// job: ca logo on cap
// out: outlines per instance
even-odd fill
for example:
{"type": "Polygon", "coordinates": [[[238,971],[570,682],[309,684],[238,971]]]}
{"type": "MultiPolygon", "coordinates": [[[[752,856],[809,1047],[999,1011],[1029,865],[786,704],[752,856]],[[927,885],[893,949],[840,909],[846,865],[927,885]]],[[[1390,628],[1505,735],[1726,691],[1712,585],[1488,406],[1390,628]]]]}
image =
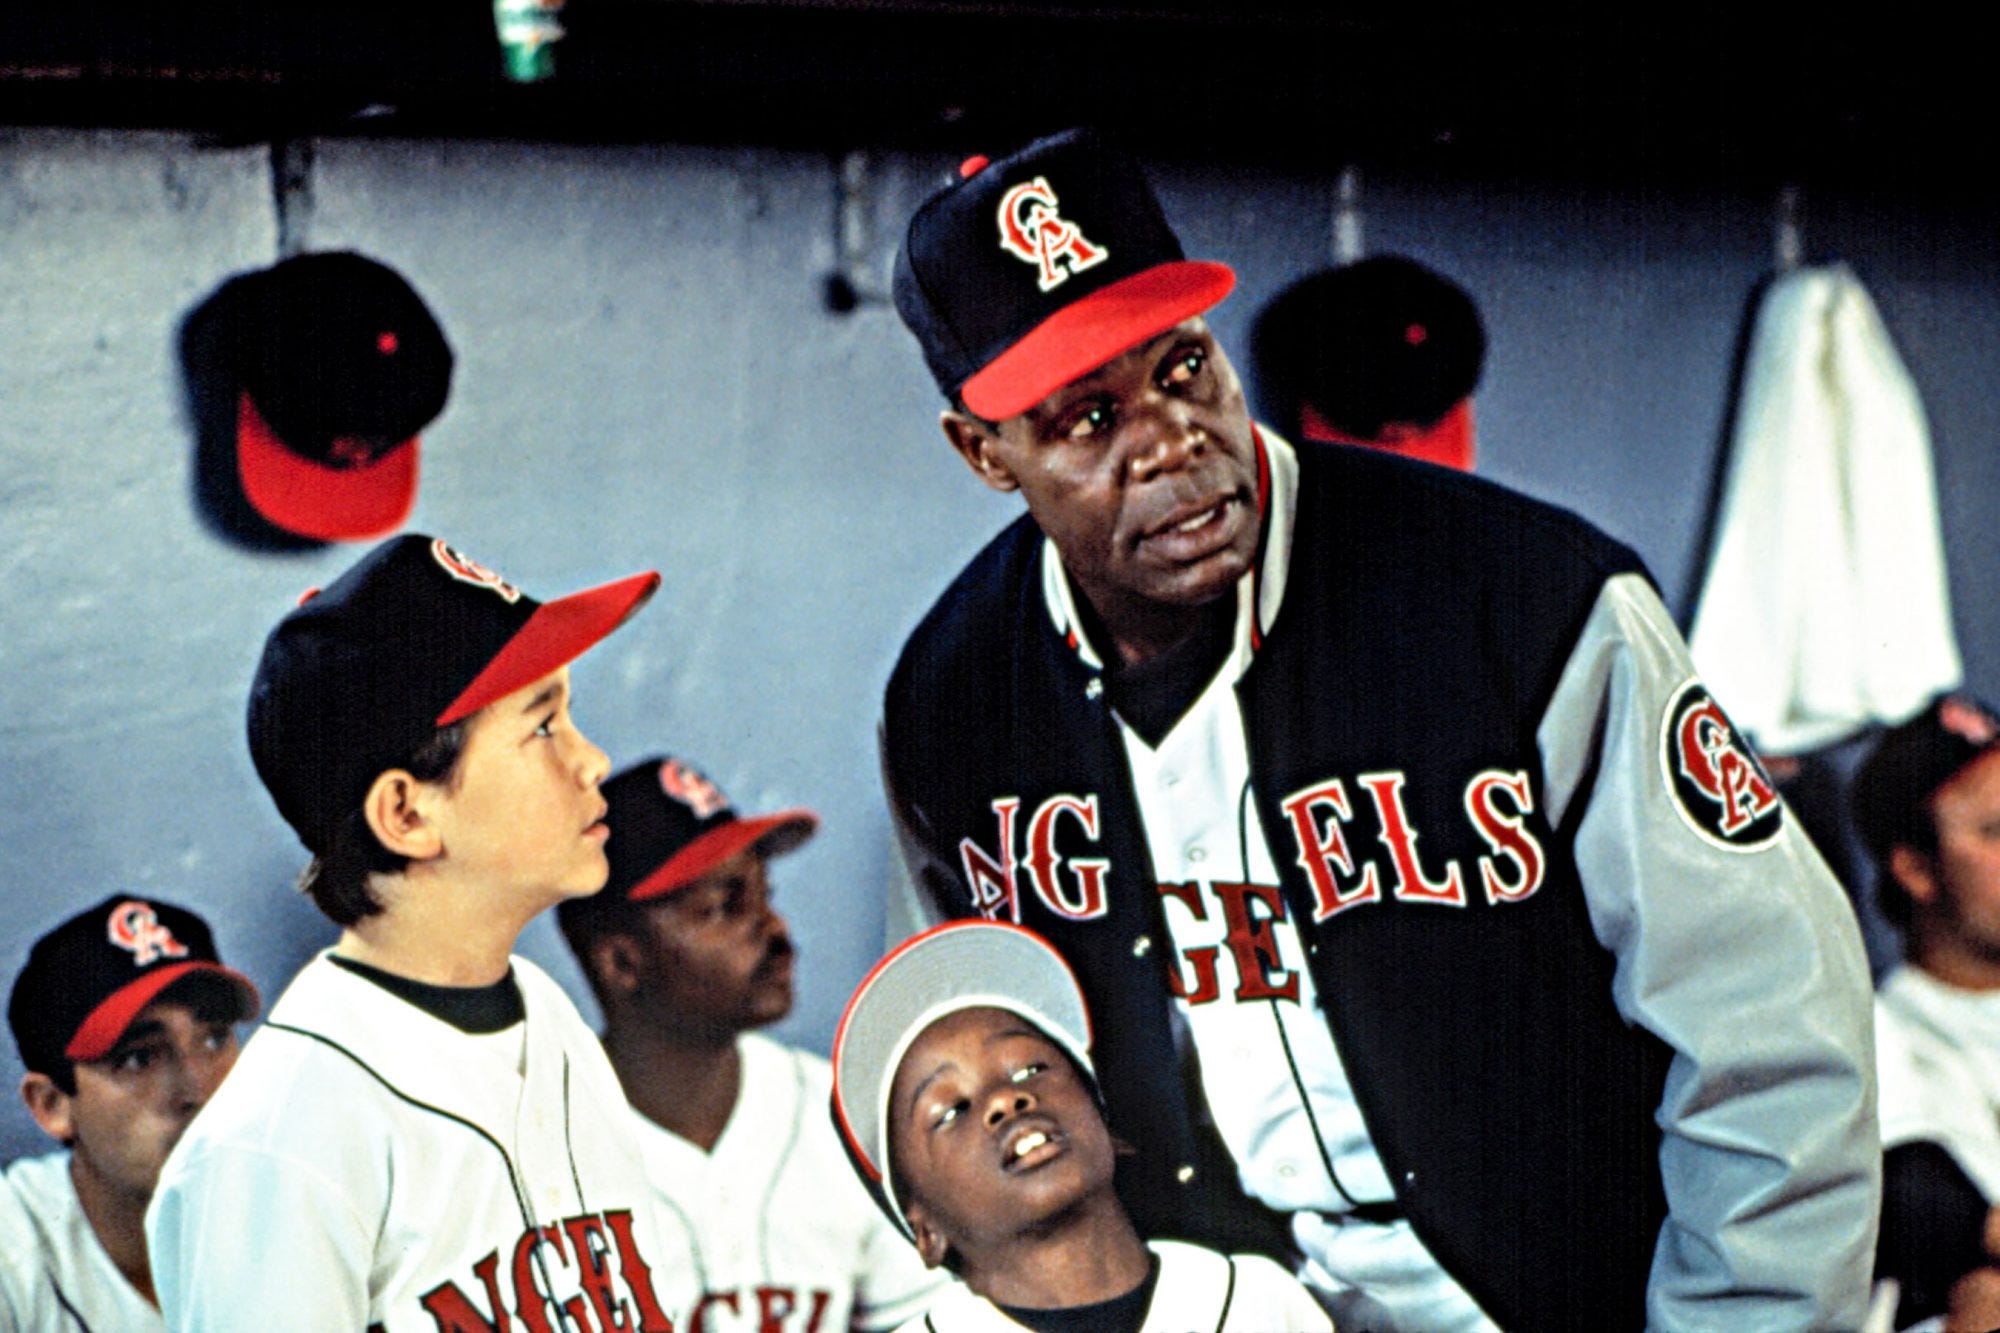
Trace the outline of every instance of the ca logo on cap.
{"type": "Polygon", "coordinates": [[[521,595],[519,590],[490,569],[471,560],[454,550],[441,539],[432,539],[431,554],[438,564],[454,578],[466,583],[490,588],[510,604],[517,602],[521,595]]]}
{"type": "Polygon", "coordinates": [[[661,766],[659,774],[662,789],[669,796],[689,807],[698,819],[705,819],[729,806],[729,801],[715,784],[694,768],[678,760],[669,760],[661,766]]]}
{"type": "Polygon", "coordinates": [[[175,937],[169,928],[160,923],[152,906],[142,901],[128,900],[115,905],[107,920],[107,937],[110,943],[133,954],[135,966],[143,967],[163,957],[172,958],[186,957],[188,950],[175,937]]]}
{"type": "Polygon", "coordinates": [[[1057,213],[1058,198],[1043,176],[1014,186],[1002,196],[997,213],[1002,247],[1023,261],[1037,266],[1040,291],[1049,292],[1073,275],[1106,260],[1109,250],[1091,243],[1077,226],[1057,213]]]}
{"type": "Polygon", "coordinates": [[[1768,775],[1711,694],[1698,680],[1691,680],[1679,690],[1663,717],[1661,745],[1668,786],[1680,815],[1705,839],[1728,850],[1751,851],[1772,843],[1782,828],[1783,806],[1768,775]]]}

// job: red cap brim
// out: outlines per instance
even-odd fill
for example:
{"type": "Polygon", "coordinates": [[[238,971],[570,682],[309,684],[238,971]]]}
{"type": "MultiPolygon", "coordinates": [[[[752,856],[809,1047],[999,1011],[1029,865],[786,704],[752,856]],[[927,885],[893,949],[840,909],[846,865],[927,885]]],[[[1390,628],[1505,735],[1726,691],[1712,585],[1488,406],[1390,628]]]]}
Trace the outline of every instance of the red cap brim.
{"type": "Polygon", "coordinates": [[[1368,439],[1346,434],[1336,428],[1310,403],[1301,404],[1301,434],[1309,440],[1356,445],[1404,456],[1462,471],[1471,471],[1475,462],[1476,442],[1470,397],[1462,400],[1429,428],[1404,433],[1393,428],[1385,432],[1386,438],[1368,439]]]}
{"type": "Polygon", "coordinates": [[[682,848],[625,894],[628,901],[637,902],[660,898],[685,887],[746,848],[758,845],[765,856],[778,856],[795,849],[813,835],[820,823],[816,813],[801,808],[756,818],[732,820],[712,829],[682,848]]]}
{"type": "Polygon", "coordinates": [[[1019,415],[1058,389],[1186,319],[1211,309],[1228,295],[1235,283],[1233,271],[1221,262],[1182,260],[1160,265],[1126,277],[1058,310],[964,383],[959,393],[968,411],[995,423],[1019,415]]]}
{"type": "Polygon", "coordinates": [[[662,580],[656,571],[631,576],[543,604],[436,720],[436,726],[444,727],[568,664],[618,627],[653,595],[662,580]]]}
{"type": "Polygon", "coordinates": [[[386,534],[401,526],[414,504],[419,478],[419,438],[414,436],[367,463],[349,468],[327,467],[287,449],[246,392],[240,395],[237,436],[237,463],[244,494],[257,511],[276,526],[302,536],[324,541],[365,539],[386,534]]]}
{"type": "Polygon", "coordinates": [[[261,999],[255,986],[242,974],[216,963],[199,960],[165,966],[149,971],[106,998],[84,1019],[64,1050],[65,1057],[77,1063],[101,1059],[114,1049],[136,1017],[166,989],[189,974],[211,973],[235,984],[244,1005],[239,1019],[253,1018],[261,1009],[261,999]]]}

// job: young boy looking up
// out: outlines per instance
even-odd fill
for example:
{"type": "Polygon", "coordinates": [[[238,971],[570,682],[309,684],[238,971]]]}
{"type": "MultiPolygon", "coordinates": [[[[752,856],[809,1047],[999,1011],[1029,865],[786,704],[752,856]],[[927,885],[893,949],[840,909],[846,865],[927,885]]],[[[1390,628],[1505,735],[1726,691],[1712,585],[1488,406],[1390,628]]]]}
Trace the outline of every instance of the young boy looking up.
{"type": "Polygon", "coordinates": [[[965,1285],[942,1292],[926,1318],[904,1326],[908,1333],[1030,1329],[1037,1333],[1188,1333],[1280,1333],[1332,1329],[1329,1318],[1293,1277],[1265,1256],[1224,1254],[1177,1241],[1141,1242],[1113,1187],[1116,1145],[1105,1125],[1089,1053],[1090,1032],[1083,996],[1066,964],[1037,934],[1004,923],[965,921],[940,926],[905,942],[878,964],[850,1002],[834,1041],[835,1116],[859,1172],[929,1265],[953,1268],[965,1285]]]}
{"type": "Polygon", "coordinates": [[[794,946],[777,906],[768,862],[801,846],[818,828],[817,816],[804,808],[743,817],[715,784],[686,759],[655,756],[605,782],[611,875],[602,894],[562,902],[557,918],[605,1014],[604,1045],[628,1098],[650,1181],[671,1214],[695,1237],[701,1298],[679,1323],[685,1333],[827,1333],[895,1328],[923,1310],[942,1276],[925,1270],[910,1247],[859,1189],[825,1113],[831,1078],[824,1058],[782,1045],[758,1032],[792,1010],[794,946]]]}
{"type": "Polygon", "coordinates": [[[656,590],[658,575],[640,574],[543,605],[437,539],[409,534],[386,542],[283,619],[266,642],[248,705],[251,754],[279,809],[315,857],[303,886],[342,931],[336,945],[303,968],[244,1051],[233,1078],[168,1160],[147,1223],[161,1305],[170,1327],[186,1329],[578,1330],[665,1333],[680,1293],[655,1288],[654,1275],[687,1271],[684,1256],[655,1225],[619,1087],[601,1049],[567,997],[543,972],[509,953],[525,924],[555,902],[596,892],[607,879],[602,783],[609,762],[571,720],[568,663],[619,625],[656,590]]]}

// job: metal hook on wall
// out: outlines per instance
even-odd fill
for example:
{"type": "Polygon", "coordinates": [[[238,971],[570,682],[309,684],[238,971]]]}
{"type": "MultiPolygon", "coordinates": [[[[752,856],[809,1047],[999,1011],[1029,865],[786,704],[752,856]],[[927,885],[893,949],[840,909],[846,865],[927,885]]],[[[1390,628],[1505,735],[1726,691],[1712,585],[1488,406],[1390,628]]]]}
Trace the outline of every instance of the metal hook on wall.
{"type": "Polygon", "coordinates": [[[883,303],[888,297],[879,282],[867,275],[868,260],[872,249],[874,208],[872,162],[866,151],[852,150],[840,159],[835,174],[835,207],[834,268],[826,280],[824,294],[826,307],[834,313],[847,314],[862,305],[883,303]]]}
{"type": "Polygon", "coordinates": [[[1363,223],[1359,169],[1350,165],[1343,168],[1336,182],[1330,234],[1330,258],[1335,265],[1344,265],[1360,259],[1363,253],[1363,223]]]}
{"type": "Polygon", "coordinates": [[[314,146],[311,138],[277,138],[269,146],[278,260],[288,259],[310,249],[310,226],[314,205],[313,184],[314,146]]]}
{"type": "Polygon", "coordinates": [[[1774,227],[1774,263],[1779,273],[1788,272],[1798,267],[1803,259],[1803,231],[1801,221],[1801,188],[1795,184],[1788,183],[1779,190],[1775,208],[1774,227]]]}

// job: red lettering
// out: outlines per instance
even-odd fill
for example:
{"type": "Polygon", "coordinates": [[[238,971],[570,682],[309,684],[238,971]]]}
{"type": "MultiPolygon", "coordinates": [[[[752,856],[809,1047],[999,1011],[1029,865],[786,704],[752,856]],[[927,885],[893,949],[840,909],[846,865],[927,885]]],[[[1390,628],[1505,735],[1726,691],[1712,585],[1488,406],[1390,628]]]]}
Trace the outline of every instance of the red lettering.
{"type": "Polygon", "coordinates": [[[616,1210],[603,1214],[604,1220],[611,1230],[619,1257],[621,1274],[632,1296],[640,1317],[637,1333],[673,1333],[672,1321],[661,1308],[651,1282],[651,1271],[641,1254],[632,1232],[632,1218],[629,1210],[616,1210]]]}
{"type": "MultiPolygon", "coordinates": [[[[1216,946],[1204,946],[1184,951],[1186,959],[1195,968],[1196,980],[1191,990],[1177,966],[1170,966],[1168,975],[1170,993],[1192,1005],[1206,1004],[1218,998],[1220,993],[1217,966],[1219,950],[1216,946]]],[[[1192,883],[1164,884],[1156,886],[1160,895],[1174,897],[1186,906],[1196,921],[1206,921],[1205,907],[1198,886],[1192,883]]]]}
{"type": "Polygon", "coordinates": [[[784,1333],[783,1322],[793,1312],[797,1305],[796,1293],[791,1289],[769,1286],[759,1286],[756,1290],[759,1307],[759,1320],[758,1333],[784,1333]]]}
{"type": "Polygon", "coordinates": [[[599,1330],[630,1330],[631,1324],[628,1308],[616,1295],[611,1286],[608,1259],[611,1251],[604,1235],[602,1220],[593,1214],[565,1219],[563,1224],[578,1262],[583,1288],[597,1314],[599,1330]]]}
{"type": "Polygon", "coordinates": [[[520,1319],[531,1333],[557,1333],[549,1321],[547,1308],[554,1300],[553,1292],[545,1291],[535,1280],[535,1251],[539,1248],[554,1249],[559,1260],[562,1256],[560,1227],[548,1226],[525,1231],[517,1243],[513,1258],[512,1274],[520,1319]]]}
{"type": "Polygon", "coordinates": [[[1314,923],[1321,922],[1348,908],[1381,899],[1380,883],[1376,865],[1367,864],[1356,887],[1343,892],[1339,880],[1354,877],[1355,865],[1340,825],[1353,818],[1347,795],[1339,778],[1299,790],[1284,799],[1281,806],[1292,822],[1298,860],[1315,892],[1314,923]]]}
{"type": "Polygon", "coordinates": [[[481,1315],[455,1283],[448,1281],[420,1297],[420,1304],[434,1319],[438,1333],[509,1333],[511,1325],[506,1306],[499,1292],[496,1273],[498,1258],[497,1249],[474,1264],[474,1273],[484,1285],[494,1317],[491,1321],[481,1315]]]}
{"type": "Polygon", "coordinates": [[[1075,895],[1065,894],[1058,874],[1063,858],[1055,849],[1055,827],[1058,817],[1066,813],[1073,815],[1093,843],[1098,837],[1098,805],[1094,793],[1085,799],[1066,794],[1052,797],[1042,803],[1029,823],[1027,869],[1038,897],[1054,914],[1068,920],[1087,920],[1103,916],[1106,912],[1105,879],[1109,864],[1105,859],[1071,858],[1071,867],[1077,878],[1079,891],[1075,895]]]}
{"type": "Polygon", "coordinates": [[[1000,857],[996,860],[970,838],[962,839],[960,845],[961,862],[974,908],[986,919],[995,920],[1004,906],[1012,923],[1019,924],[1020,917],[1015,885],[1014,840],[1014,820],[1020,803],[1018,797],[1005,797],[992,801],[992,807],[998,817],[1000,857]]]}
{"type": "Polygon", "coordinates": [[[1720,831],[1726,836],[1739,831],[1777,806],[1777,795],[1739,748],[1726,716],[1711,698],[1681,719],[1677,744],[1683,772],[1698,788],[1721,806],[1720,831]]]}
{"type": "Polygon", "coordinates": [[[1460,867],[1454,862],[1447,862],[1446,878],[1441,882],[1425,879],[1416,851],[1417,832],[1411,825],[1403,805],[1401,791],[1406,779],[1403,773],[1361,774],[1356,780],[1370,791],[1381,825],[1381,840],[1390,852],[1397,877],[1391,892],[1399,901],[1423,901],[1463,907],[1467,902],[1460,867]]]}
{"type": "Polygon", "coordinates": [[[712,1305],[726,1306],[732,1313],[740,1312],[738,1296],[735,1291],[723,1293],[705,1293],[695,1308],[688,1327],[688,1333],[705,1333],[705,1318],[707,1309],[712,1305]]]}
{"type": "Polygon", "coordinates": [[[1526,773],[1488,770],[1477,775],[1466,787],[1464,800],[1467,813],[1494,855],[1480,857],[1477,864],[1488,903],[1519,902],[1534,894],[1543,881],[1545,858],[1537,840],[1526,830],[1523,817],[1534,810],[1532,790],[1526,773]],[[1502,856],[1512,861],[1517,871],[1511,880],[1502,880],[1497,863],[1502,856]],[[1509,798],[1516,812],[1510,815],[1499,810],[1495,800],[1503,794],[1509,798]]]}
{"type": "Polygon", "coordinates": [[[822,1321],[829,1305],[832,1293],[824,1289],[815,1289],[812,1294],[813,1302],[805,1333],[819,1333],[822,1321]]]}
{"type": "Polygon", "coordinates": [[[1221,903],[1227,930],[1227,941],[1238,970],[1237,1002],[1279,998],[1296,1002],[1299,996],[1298,975],[1282,968],[1278,947],[1271,927],[1273,922],[1285,920],[1285,908],[1277,886],[1218,882],[1212,885],[1221,903]],[[1252,902],[1262,904],[1266,915],[1256,916],[1251,910],[1252,902]]]}

